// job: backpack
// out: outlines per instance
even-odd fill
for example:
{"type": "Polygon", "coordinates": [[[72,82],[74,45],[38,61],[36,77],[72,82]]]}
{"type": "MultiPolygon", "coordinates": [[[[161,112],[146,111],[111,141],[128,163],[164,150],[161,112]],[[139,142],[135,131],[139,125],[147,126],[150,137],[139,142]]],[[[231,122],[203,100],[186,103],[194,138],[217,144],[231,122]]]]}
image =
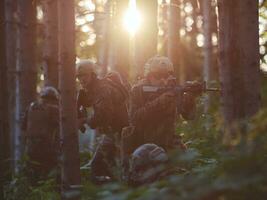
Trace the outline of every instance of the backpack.
{"type": "Polygon", "coordinates": [[[107,73],[104,78],[104,80],[106,80],[110,84],[121,92],[125,98],[126,101],[129,97],[130,84],[129,84],[126,79],[124,82],[121,76],[118,72],[113,71],[108,73],[107,73]]]}
{"type": "Polygon", "coordinates": [[[127,109],[128,111],[129,89],[128,91],[125,81],[124,83],[119,73],[117,72],[110,72],[102,79],[105,81],[114,88],[118,90],[121,94],[120,97],[115,100],[116,103],[114,103],[118,106],[117,109],[116,116],[115,114],[113,123],[117,130],[121,131],[122,128],[128,125],[128,114],[127,109]]]}

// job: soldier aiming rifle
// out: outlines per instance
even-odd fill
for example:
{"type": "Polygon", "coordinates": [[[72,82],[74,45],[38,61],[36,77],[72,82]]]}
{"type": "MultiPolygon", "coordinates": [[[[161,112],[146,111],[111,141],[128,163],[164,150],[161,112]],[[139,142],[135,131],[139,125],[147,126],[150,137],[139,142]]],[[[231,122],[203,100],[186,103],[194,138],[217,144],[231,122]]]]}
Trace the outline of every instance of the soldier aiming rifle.
{"type": "Polygon", "coordinates": [[[179,86],[176,85],[176,80],[174,77],[174,69],[172,63],[167,57],[155,56],[148,60],[144,67],[144,79],[139,81],[131,90],[130,101],[130,122],[131,126],[124,128],[122,134],[122,159],[124,167],[125,175],[129,182],[134,181],[130,179],[135,176],[133,171],[131,171],[134,162],[130,163],[128,162],[131,158],[135,149],[140,146],[146,144],[154,144],[162,148],[167,152],[178,147],[179,146],[183,151],[187,148],[176,133],[176,128],[177,116],[181,115],[184,119],[189,120],[194,118],[196,107],[195,99],[205,91],[217,91],[217,89],[211,88],[206,88],[205,83],[193,82],[186,82],[185,85],[179,86]]]}

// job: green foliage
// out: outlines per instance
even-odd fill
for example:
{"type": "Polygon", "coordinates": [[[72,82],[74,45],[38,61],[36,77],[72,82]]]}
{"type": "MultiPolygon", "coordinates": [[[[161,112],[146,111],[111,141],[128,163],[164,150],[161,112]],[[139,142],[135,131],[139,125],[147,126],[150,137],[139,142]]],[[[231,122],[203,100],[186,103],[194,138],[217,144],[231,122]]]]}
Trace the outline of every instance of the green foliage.
{"type": "MultiPolygon", "coordinates": [[[[183,199],[181,200],[203,199],[247,200],[252,199],[259,200],[264,199],[267,195],[267,137],[266,133],[267,129],[267,110],[263,109],[251,120],[247,122],[248,132],[234,145],[228,146],[222,144],[221,129],[218,122],[221,118],[214,111],[213,118],[207,115],[201,115],[195,120],[191,122],[187,122],[181,121],[177,128],[177,134],[184,133],[184,141],[191,141],[188,143],[189,149],[185,152],[178,150],[174,152],[171,157],[172,164],[176,165],[183,170],[155,183],[138,187],[130,187],[119,181],[100,186],[94,185],[90,182],[89,177],[90,169],[81,170],[82,174],[82,184],[81,199],[126,200],[138,199],[142,200],[155,199],[183,199]],[[205,126],[207,122],[209,126],[205,126]]],[[[23,174],[18,174],[6,188],[5,193],[6,200],[17,199],[59,199],[59,194],[55,190],[55,184],[54,180],[41,181],[34,187],[30,186],[29,181],[23,174]]],[[[82,153],[81,158],[81,165],[85,164],[90,155],[82,153]]]]}
{"type": "Polygon", "coordinates": [[[11,182],[5,186],[5,188],[4,195],[6,200],[19,200],[17,199],[24,200],[55,200],[60,199],[60,195],[58,191],[56,191],[57,186],[55,180],[56,179],[50,179],[38,181],[37,185],[32,186],[29,179],[25,174],[21,173],[20,173],[13,177],[13,178],[11,182]]]}
{"type": "MultiPolygon", "coordinates": [[[[210,114],[203,115],[203,109],[202,100],[199,99],[198,111],[196,119],[190,122],[180,120],[177,127],[177,134],[182,134],[184,140],[190,148],[185,152],[178,150],[171,154],[171,163],[183,170],[153,184],[136,187],[131,187],[122,182],[117,181],[101,186],[95,185],[90,182],[90,168],[81,169],[82,181],[81,199],[124,200],[128,200],[137,199],[141,200],[160,199],[167,199],[198,200],[202,199],[247,200],[253,199],[257,200],[266,199],[267,193],[267,137],[266,133],[267,129],[267,110],[265,106],[252,120],[246,122],[247,132],[242,134],[238,141],[229,145],[222,144],[223,137],[221,118],[218,112],[218,104],[212,103],[210,110],[210,114]]],[[[45,181],[41,181],[33,187],[24,174],[18,174],[5,189],[5,197],[7,200],[20,199],[59,199],[59,194],[56,190],[55,181],[50,179],[45,181]]],[[[81,153],[81,166],[85,165],[92,156],[88,153],[81,153]]],[[[263,83],[262,92],[266,90],[265,81],[263,78],[263,83]]],[[[263,102],[267,97],[263,92],[262,98],[263,102]]],[[[213,102],[218,102],[216,96],[213,102]]]]}
{"type": "Polygon", "coordinates": [[[29,162],[28,158],[25,154],[19,163],[19,165],[21,168],[18,173],[13,176],[11,181],[7,183],[6,184],[4,188],[4,196],[5,200],[55,200],[60,199],[59,189],[60,185],[57,185],[56,180],[54,177],[53,172],[51,172],[46,179],[35,181],[34,177],[30,176],[29,169],[27,169],[27,167],[26,163],[29,162]]]}
{"type": "Polygon", "coordinates": [[[33,187],[29,188],[31,189],[29,197],[29,200],[35,200],[39,199],[46,200],[55,200],[60,199],[60,195],[55,189],[57,186],[55,180],[56,179],[49,179],[47,180],[38,182],[38,186],[37,187],[33,187]]]}
{"type": "Polygon", "coordinates": [[[186,152],[178,151],[174,152],[171,157],[172,163],[184,169],[181,173],[175,174],[165,179],[149,185],[142,186],[135,188],[128,187],[119,182],[99,187],[93,192],[94,198],[101,199],[116,199],[125,200],[138,199],[142,200],[155,199],[182,199],[186,200],[199,199],[228,199],[226,200],[266,199],[267,193],[267,137],[266,133],[267,129],[267,109],[263,110],[251,120],[247,122],[247,133],[243,133],[239,142],[226,145],[222,144],[222,132],[220,124],[220,116],[213,111],[213,117],[206,115],[200,115],[197,119],[192,122],[181,121],[177,129],[177,134],[184,133],[184,141],[191,140],[188,144],[189,148],[186,152]],[[208,122],[208,126],[204,125],[208,122]]]}

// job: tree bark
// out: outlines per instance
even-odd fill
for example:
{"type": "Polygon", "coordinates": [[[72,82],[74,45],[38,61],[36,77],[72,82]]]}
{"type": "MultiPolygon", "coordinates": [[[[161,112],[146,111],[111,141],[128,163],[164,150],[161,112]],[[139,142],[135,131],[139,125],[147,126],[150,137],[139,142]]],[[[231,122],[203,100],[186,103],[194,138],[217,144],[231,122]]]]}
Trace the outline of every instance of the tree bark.
{"type": "Polygon", "coordinates": [[[8,123],[8,106],[7,79],[7,71],[5,47],[5,6],[4,1],[1,1],[0,4],[0,171],[2,172],[0,176],[0,199],[4,199],[3,194],[3,187],[7,177],[5,175],[9,169],[7,159],[8,161],[9,155],[9,144],[8,123]]]}
{"type": "Polygon", "coordinates": [[[15,118],[16,110],[17,105],[15,100],[16,98],[15,92],[16,92],[15,84],[16,80],[16,44],[17,30],[16,21],[15,19],[17,2],[12,0],[5,0],[5,24],[6,58],[7,73],[8,85],[8,108],[9,114],[8,118],[9,130],[9,138],[10,144],[9,142],[10,150],[9,148],[10,153],[11,163],[10,163],[13,169],[15,168],[15,147],[16,142],[15,142],[17,138],[15,134],[16,132],[16,122],[15,118]]]}
{"type": "Polygon", "coordinates": [[[196,51],[197,45],[197,35],[199,32],[198,33],[197,22],[200,8],[199,10],[199,8],[197,0],[191,0],[190,2],[191,4],[193,9],[192,14],[193,23],[192,26],[192,31],[191,29],[190,34],[191,39],[190,41],[192,46],[190,47],[195,51],[196,51]]]}
{"type": "Polygon", "coordinates": [[[18,25],[17,50],[16,77],[16,105],[15,116],[16,120],[15,135],[15,161],[19,160],[23,149],[21,138],[22,137],[21,124],[21,117],[25,112],[30,103],[36,99],[37,74],[36,55],[36,24],[37,26],[36,17],[36,1],[28,0],[18,0],[18,18],[19,20],[18,25]]]}
{"type": "Polygon", "coordinates": [[[110,9],[111,1],[109,0],[103,5],[104,9],[104,18],[102,19],[100,19],[100,33],[98,34],[97,39],[99,44],[98,57],[98,63],[101,67],[101,75],[102,77],[107,73],[108,69],[109,54],[110,34],[110,9]]]}
{"type": "Polygon", "coordinates": [[[43,58],[44,80],[44,85],[47,86],[52,86],[56,88],[58,88],[58,0],[42,0],[43,11],[44,15],[44,43],[43,58]]]}
{"type": "Polygon", "coordinates": [[[142,76],[144,71],[144,65],[150,57],[154,56],[157,52],[157,38],[158,34],[157,19],[157,9],[158,5],[157,1],[151,1],[137,0],[137,8],[140,12],[142,16],[142,22],[141,26],[136,35],[135,52],[137,67],[137,75],[142,76]]]}
{"type": "Polygon", "coordinates": [[[172,0],[170,1],[169,14],[169,18],[168,23],[169,21],[168,30],[168,56],[172,62],[176,71],[178,82],[183,83],[185,78],[184,75],[184,71],[182,61],[180,35],[180,29],[181,25],[180,18],[180,0],[172,0]]]}
{"type": "Polygon", "coordinates": [[[162,3],[158,5],[158,29],[159,27],[158,41],[157,48],[158,54],[165,56],[167,56],[168,40],[167,41],[168,35],[168,5],[166,1],[167,0],[162,0],[162,3]]]}
{"type": "Polygon", "coordinates": [[[62,151],[63,152],[62,159],[62,199],[79,199],[79,195],[74,195],[73,197],[69,197],[74,192],[72,188],[75,185],[80,185],[80,169],[79,152],[78,141],[77,118],[76,103],[75,72],[75,25],[74,2],[73,0],[65,1],[67,0],[59,0],[59,56],[60,63],[59,68],[59,88],[61,96],[60,101],[60,133],[63,140],[62,151]]]}
{"type": "Polygon", "coordinates": [[[228,126],[236,122],[254,115],[259,110],[260,104],[260,79],[259,56],[259,43],[258,20],[258,1],[252,0],[237,0],[233,1],[223,0],[218,0],[219,16],[219,50],[220,54],[219,58],[220,74],[220,78],[222,90],[222,108],[226,125],[228,126]]]}
{"type": "MultiPolygon", "coordinates": [[[[203,20],[204,40],[204,60],[203,73],[203,77],[204,81],[208,84],[210,81],[211,76],[212,58],[212,43],[211,21],[211,8],[212,10],[211,4],[211,0],[203,0],[202,4],[203,6],[203,20]]],[[[204,104],[204,112],[207,113],[209,108],[209,103],[210,99],[209,94],[206,94],[204,104]]]]}

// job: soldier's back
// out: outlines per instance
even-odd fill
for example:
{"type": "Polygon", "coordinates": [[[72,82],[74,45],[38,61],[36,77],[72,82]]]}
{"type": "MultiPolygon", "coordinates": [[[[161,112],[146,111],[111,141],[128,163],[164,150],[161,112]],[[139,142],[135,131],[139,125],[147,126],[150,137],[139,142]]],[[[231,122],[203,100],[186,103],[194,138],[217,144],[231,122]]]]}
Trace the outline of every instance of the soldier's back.
{"type": "Polygon", "coordinates": [[[102,79],[99,84],[97,97],[96,101],[100,100],[101,99],[106,99],[105,103],[102,104],[103,108],[99,108],[108,115],[110,116],[110,125],[115,132],[120,132],[122,128],[128,125],[128,115],[127,106],[128,96],[128,92],[124,86],[112,80],[104,79],[102,79]]]}
{"type": "Polygon", "coordinates": [[[27,129],[25,134],[26,138],[26,150],[30,160],[32,164],[32,169],[41,173],[42,174],[48,173],[51,169],[55,167],[57,163],[57,159],[59,148],[59,120],[58,122],[59,116],[58,105],[49,104],[37,101],[31,104],[28,111],[27,118],[27,129]]]}

